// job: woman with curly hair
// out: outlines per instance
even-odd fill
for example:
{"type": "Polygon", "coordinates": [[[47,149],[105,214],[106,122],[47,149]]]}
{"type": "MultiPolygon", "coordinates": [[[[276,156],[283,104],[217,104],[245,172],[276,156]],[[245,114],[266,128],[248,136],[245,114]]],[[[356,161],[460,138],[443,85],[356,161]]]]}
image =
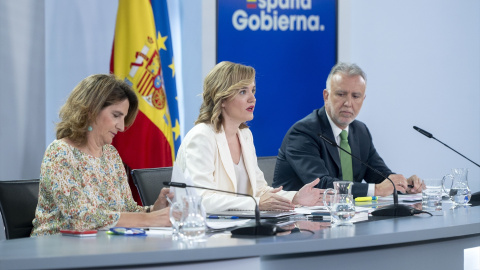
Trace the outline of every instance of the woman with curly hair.
{"type": "Polygon", "coordinates": [[[132,197],[123,163],[117,151],[111,144],[113,138],[118,132],[122,132],[133,123],[138,111],[138,99],[129,85],[111,75],[98,74],[87,77],[76,86],[60,110],[60,121],[56,128],[56,139],[47,147],[41,167],[39,198],[31,236],[58,234],[61,229],[81,231],[99,229],[105,229],[116,226],[131,227],[170,226],[166,198],[169,189],[163,189],[154,205],[144,207],[138,206],[132,197]]]}

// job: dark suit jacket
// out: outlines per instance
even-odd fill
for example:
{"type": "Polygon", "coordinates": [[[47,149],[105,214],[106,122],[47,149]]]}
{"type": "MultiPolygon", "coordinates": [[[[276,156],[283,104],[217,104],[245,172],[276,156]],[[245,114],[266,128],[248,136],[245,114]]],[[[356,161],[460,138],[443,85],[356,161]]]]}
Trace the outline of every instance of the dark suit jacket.
{"type": "MultiPolygon", "coordinates": [[[[325,107],[316,110],[292,126],[285,136],[278,154],[275,169],[273,187],[283,186],[283,190],[298,190],[304,185],[319,177],[321,181],[316,187],[323,189],[333,187],[333,182],[342,180],[342,174],[339,153],[339,149],[327,143],[317,135],[321,133],[335,143],[334,135],[326,114],[325,107]]],[[[356,120],[349,125],[348,139],[352,154],[387,176],[392,173],[377,152],[373,144],[371,135],[365,124],[356,120]]],[[[353,197],[366,196],[369,184],[361,183],[363,179],[368,183],[381,183],[384,178],[362,164],[352,157],[354,183],[352,190],[353,197]]]]}

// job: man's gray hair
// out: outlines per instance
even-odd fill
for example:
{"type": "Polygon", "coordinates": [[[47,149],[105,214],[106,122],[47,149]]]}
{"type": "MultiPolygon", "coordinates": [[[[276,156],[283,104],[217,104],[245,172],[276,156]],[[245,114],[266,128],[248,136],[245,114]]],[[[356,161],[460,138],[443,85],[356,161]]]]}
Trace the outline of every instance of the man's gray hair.
{"type": "Polygon", "coordinates": [[[353,76],[358,75],[362,77],[364,80],[366,84],[367,80],[365,72],[358,66],[359,65],[349,63],[339,62],[332,68],[326,82],[326,88],[329,93],[330,91],[331,79],[334,75],[338,73],[342,73],[348,76],[353,76]]]}

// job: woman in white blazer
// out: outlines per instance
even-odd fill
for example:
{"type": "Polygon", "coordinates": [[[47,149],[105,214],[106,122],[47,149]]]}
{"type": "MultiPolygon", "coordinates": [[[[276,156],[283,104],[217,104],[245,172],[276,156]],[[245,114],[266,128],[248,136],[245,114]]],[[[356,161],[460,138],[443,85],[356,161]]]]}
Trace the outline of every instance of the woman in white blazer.
{"type": "MultiPolygon", "coordinates": [[[[203,103],[200,109],[200,114],[194,126],[188,133],[184,139],[177,154],[176,164],[181,168],[184,174],[187,170],[195,185],[234,192],[250,194],[256,198],[260,210],[291,210],[297,205],[317,205],[321,203],[321,190],[313,187],[319,182],[318,178],[298,191],[282,191],[280,187],[275,189],[267,185],[262,172],[257,165],[257,159],[252,134],[245,122],[252,120],[256,101],[255,96],[255,70],[251,67],[229,62],[221,62],[214,67],[205,78],[203,93],[203,103]]],[[[231,195],[205,190],[197,190],[203,196],[203,204],[208,212],[222,211],[231,209],[254,210],[255,204],[251,198],[231,195]]]]}

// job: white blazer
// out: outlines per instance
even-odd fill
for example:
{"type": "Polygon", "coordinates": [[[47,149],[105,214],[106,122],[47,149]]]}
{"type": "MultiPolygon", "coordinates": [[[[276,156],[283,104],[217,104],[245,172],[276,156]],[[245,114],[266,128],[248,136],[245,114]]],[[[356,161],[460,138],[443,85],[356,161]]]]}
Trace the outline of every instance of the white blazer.
{"type": "MultiPolygon", "coordinates": [[[[177,153],[176,164],[181,168],[184,173],[187,169],[195,185],[234,192],[237,192],[237,183],[234,166],[226,137],[223,128],[219,133],[215,133],[213,126],[201,123],[194,126],[188,133],[184,139],[177,153]]],[[[261,196],[273,188],[268,186],[263,173],[258,167],[256,154],[251,131],[247,128],[237,130],[245,166],[249,178],[252,190],[252,196],[254,196],[258,203],[261,196]]],[[[197,189],[197,191],[203,198],[203,204],[207,212],[223,211],[231,209],[249,210],[253,210],[255,206],[254,201],[250,198],[243,196],[236,196],[212,191],[197,189]]],[[[297,191],[282,191],[277,194],[292,200],[297,191]]]]}

